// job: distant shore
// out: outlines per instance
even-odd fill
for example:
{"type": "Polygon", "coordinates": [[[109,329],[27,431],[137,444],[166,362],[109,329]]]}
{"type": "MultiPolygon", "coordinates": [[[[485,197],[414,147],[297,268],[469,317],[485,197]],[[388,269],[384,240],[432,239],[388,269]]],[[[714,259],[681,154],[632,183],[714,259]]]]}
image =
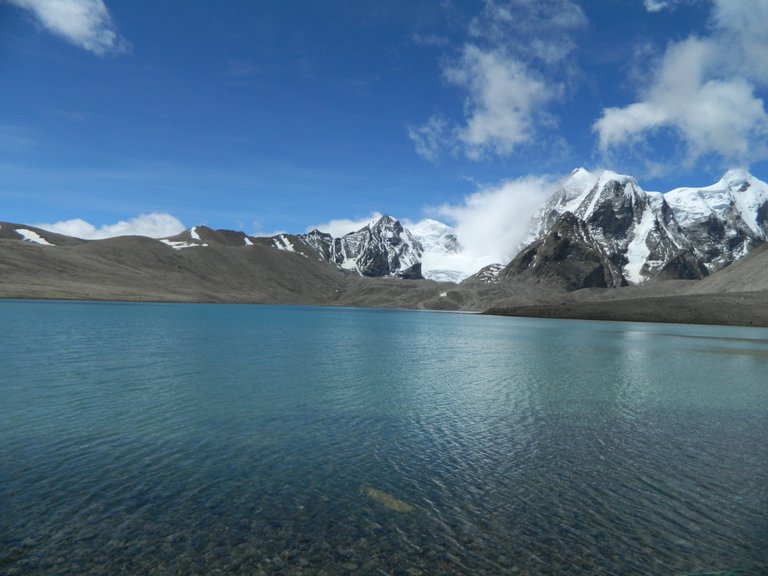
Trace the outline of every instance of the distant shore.
{"type": "MultiPolygon", "coordinates": [[[[565,297],[559,302],[494,307],[486,310],[454,310],[458,312],[473,312],[487,315],[567,319],[720,325],[754,327],[768,327],[768,292],[744,292],[741,293],[677,295],[620,299],[599,299],[592,301],[573,301],[565,297]]],[[[33,295],[3,294],[1,300],[48,300],[143,303],[210,303],[237,304],[339,306],[346,307],[427,310],[432,308],[409,306],[388,306],[379,301],[348,303],[342,302],[331,304],[288,302],[259,302],[245,299],[187,298],[109,293],[86,297],[82,294],[64,294],[54,291],[47,294],[41,292],[33,295]]]]}
{"type": "Polygon", "coordinates": [[[768,292],[744,292],[740,293],[676,295],[618,300],[603,300],[579,302],[573,301],[565,301],[558,303],[515,306],[490,309],[483,313],[492,315],[594,320],[695,324],[768,327],[768,292]]]}

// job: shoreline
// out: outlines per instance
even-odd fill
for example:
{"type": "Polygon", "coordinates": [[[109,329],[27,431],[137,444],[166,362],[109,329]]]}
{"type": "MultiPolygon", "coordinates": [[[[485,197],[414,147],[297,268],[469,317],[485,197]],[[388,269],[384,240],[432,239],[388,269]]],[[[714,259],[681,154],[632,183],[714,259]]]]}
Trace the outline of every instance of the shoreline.
{"type": "Polygon", "coordinates": [[[744,292],[736,293],[673,295],[658,297],[647,297],[616,300],[570,301],[566,302],[490,308],[482,313],[487,315],[563,319],[683,324],[735,326],[764,328],[768,327],[768,294],[764,292],[744,292]]]}
{"type": "Polygon", "coordinates": [[[496,316],[599,321],[730,326],[768,328],[768,292],[745,292],[740,293],[672,295],[657,297],[643,297],[623,299],[597,299],[584,301],[565,301],[534,304],[524,304],[473,310],[454,310],[436,309],[414,306],[351,305],[347,303],[329,303],[258,301],[243,299],[213,299],[188,298],[105,295],[92,296],[51,294],[45,295],[0,295],[0,301],[36,302],[133,303],[160,304],[221,304],[334,308],[432,312],[444,312],[496,316]]]}

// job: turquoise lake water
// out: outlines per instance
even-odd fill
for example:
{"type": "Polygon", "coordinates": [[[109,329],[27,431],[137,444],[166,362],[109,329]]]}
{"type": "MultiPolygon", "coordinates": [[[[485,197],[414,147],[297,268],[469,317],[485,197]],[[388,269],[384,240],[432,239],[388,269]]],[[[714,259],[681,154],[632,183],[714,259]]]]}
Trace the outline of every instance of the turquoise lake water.
{"type": "Polygon", "coordinates": [[[457,314],[288,307],[4,301],[0,311],[0,574],[554,574],[674,574],[734,570],[741,574],[768,574],[768,329],[500,318],[457,314]]]}

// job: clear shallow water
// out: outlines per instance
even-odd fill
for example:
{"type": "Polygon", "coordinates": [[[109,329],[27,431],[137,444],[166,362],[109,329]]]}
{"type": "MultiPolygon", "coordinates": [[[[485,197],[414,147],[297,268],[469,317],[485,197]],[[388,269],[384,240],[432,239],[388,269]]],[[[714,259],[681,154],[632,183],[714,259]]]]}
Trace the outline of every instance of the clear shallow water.
{"type": "Polygon", "coordinates": [[[741,569],[743,574],[768,574],[768,330],[691,326],[520,319],[425,313],[243,306],[30,302],[0,302],[0,574],[669,574],[741,569]],[[413,507],[408,513],[391,509],[368,488],[379,490],[413,507]]]}

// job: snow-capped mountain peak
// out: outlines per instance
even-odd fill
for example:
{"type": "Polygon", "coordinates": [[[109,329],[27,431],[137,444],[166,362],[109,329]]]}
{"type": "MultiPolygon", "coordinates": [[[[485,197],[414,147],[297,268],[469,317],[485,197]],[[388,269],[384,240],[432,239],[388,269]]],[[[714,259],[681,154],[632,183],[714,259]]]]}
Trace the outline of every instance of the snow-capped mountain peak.
{"type": "Polygon", "coordinates": [[[459,252],[462,248],[459,242],[455,231],[452,227],[433,219],[425,219],[414,224],[410,225],[408,229],[421,244],[425,253],[430,253],[434,252],[443,253],[454,253],[459,252]]]}
{"type": "Polygon", "coordinates": [[[744,169],[728,170],[719,181],[712,185],[698,188],[678,188],[666,193],[664,197],[673,210],[678,221],[692,241],[699,247],[705,264],[711,273],[746,255],[757,243],[768,240],[768,184],[754,177],[744,169]]]}

